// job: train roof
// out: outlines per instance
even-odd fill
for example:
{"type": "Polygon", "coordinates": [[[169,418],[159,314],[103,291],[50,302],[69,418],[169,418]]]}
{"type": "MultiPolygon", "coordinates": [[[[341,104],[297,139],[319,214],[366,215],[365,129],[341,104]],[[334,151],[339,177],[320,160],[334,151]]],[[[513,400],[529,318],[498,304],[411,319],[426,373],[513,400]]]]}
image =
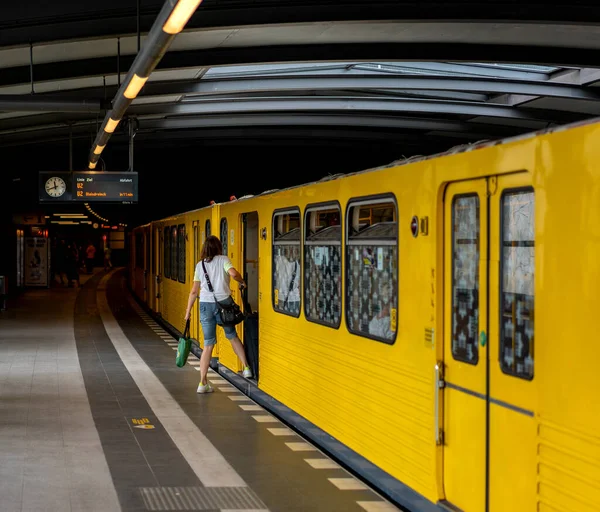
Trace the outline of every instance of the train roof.
{"type": "Polygon", "coordinates": [[[381,166],[365,169],[351,173],[340,173],[328,175],[318,180],[288,187],[281,189],[271,189],[255,195],[247,195],[229,201],[225,201],[186,211],[153,221],[154,222],[164,222],[182,215],[197,212],[218,205],[228,204],[233,201],[240,201],[304,187],[324,182],[357,175],[425,161],[432,160],[461,153],[469,152],[499,145],[504,145],[520,141],[539,137],[550,134],[573,129],[587,125],[600,123],[600,117],[590,119],[586,120],[559,126],[555,126],[517,136],[507,138],[492,140],[485,140],[454,146],[444,152],[427,155],[417,155],[392,161],[381,166]]]}

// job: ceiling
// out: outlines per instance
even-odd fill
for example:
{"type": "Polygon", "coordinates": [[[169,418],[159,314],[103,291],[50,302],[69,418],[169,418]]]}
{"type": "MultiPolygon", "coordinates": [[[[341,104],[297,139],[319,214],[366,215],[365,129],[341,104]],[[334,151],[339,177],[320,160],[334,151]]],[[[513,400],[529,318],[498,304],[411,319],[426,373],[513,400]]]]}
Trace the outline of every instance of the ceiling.
{"type": "MultiPolygon", "coordinates": [[[[539,3],[491,2],[482,5],[457,1],[448,3],[373,1],[365,11],[363,2],[296,2],[204,0],[185,31],[178,35],[142,90],[127,111],[128,120],[120,125],[108,145],[127,143],[130,133],[135,133],[135,144],[183,143],[290,145],[372,144],[392,144],[405,155],[430,153],[465,143],[501,138],[600,116],[600,69],[594,68],[600,46],[600,10],[592,1],[549,6],[539,3]]],[[[162,3],[153,1],[119,1],[107,0],[100,5],[65,1],[32,7],[26,1],[0,6],[0,146],[21,146],[73,139],[91,144],[111,103],[162,3]]]]}

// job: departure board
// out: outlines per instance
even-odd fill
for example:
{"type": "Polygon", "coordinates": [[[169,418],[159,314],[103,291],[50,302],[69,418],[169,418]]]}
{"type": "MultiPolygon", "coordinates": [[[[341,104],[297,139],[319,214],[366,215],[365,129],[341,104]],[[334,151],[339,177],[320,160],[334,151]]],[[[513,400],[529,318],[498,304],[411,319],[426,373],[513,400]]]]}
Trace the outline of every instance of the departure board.
{"type": "Polygon", "coordinates": [[[40,172],[39,181],[39,201],[44,202],[94,202],[138,203],[138,172],[116,172],[86,171],[84,172],[40,172]]]}
{"type": "Polygon", "coordinates": [[[96,201],[111,202],[137,202],[138,198],[137,189],[137,173],[128,172],[120,173],[94,172],[73,172],[74,194],[73,200],[77,201],[92,202],[96,201]]]}

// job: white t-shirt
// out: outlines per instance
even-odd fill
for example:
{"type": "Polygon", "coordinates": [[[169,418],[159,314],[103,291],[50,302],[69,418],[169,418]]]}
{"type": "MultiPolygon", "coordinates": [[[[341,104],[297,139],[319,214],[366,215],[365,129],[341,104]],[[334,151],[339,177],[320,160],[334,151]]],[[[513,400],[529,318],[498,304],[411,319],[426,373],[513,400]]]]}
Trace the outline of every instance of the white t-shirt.
{"type": "MultiPolygon", "coordinates": [[[[230,284],[229,286],[230,278],[228,271],[233,265],[228,257],[224,255],[214,256],[211,262],[205,262],[205,266],[215,294],[216,294],[217,300],[222,301],[231,295],[230,284]]],[[[199,298],[200,302],[214,302],[215,298],[213,294],[209,289],[204,273],[201,261],[197,263],[195,270],[194,281],[200,282],[200,294],[199,298]]]]}

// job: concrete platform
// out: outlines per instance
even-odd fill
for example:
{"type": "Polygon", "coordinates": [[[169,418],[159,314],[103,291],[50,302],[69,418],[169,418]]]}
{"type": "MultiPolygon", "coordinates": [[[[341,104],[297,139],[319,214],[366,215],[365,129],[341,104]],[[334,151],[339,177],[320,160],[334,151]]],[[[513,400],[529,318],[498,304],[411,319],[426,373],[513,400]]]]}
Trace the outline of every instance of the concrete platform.
{"type": "Polygon", "coordinates": [[[399,510],[215,372],[209,376],[216,390],[210,395],[196,395],[199,376],[197,358],[192,354],[185,368],[175,366],[176,340],[142,310],[126,290],[123,270],[82,277],[82,287],[32,290],[23,295],[10,312],[0,313],[0,512],[86,512],[191,510],[195,511],[246,512],[284,511],[389,512],[399,510]]]}

